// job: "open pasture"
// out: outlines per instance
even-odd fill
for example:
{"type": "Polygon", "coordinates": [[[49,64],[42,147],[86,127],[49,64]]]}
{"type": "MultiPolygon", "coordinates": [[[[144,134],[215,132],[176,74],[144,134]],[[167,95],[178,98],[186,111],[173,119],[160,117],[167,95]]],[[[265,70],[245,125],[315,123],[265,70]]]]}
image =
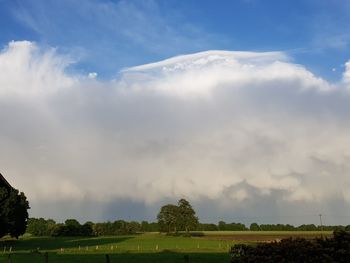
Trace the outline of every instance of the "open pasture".
{"type": "Polygon", "coordinates": [[[18,240],[0,240],[0,260],[4,263],[10,253],[13,263],[28,262],[45,262],[45,252],[48,252],[48,262],[107,262],[105,254],[109,255],[110,262],[153,262],[185,262],[188,254],[192,262],[229,262],[229,257],[228,250],[233,244],[242,243],[251,243],[274,240],[291,236],[296,237],[310,237],[320,236],[320,232],[253,232],[221,231],[219,232],[205,232],[205,235],[201,237],[192,237],[168,236],[157,233],[150,233],[126,236],[96,237],[87,238],[71,237],[23,237],[18,240]]]}

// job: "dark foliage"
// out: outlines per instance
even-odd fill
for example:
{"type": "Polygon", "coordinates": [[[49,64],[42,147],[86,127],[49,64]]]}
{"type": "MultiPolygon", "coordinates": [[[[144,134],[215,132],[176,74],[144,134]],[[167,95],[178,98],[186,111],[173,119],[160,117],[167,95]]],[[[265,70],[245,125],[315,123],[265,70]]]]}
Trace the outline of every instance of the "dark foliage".
{"type": "Polygon", "coordinates": [[[65,224],[57,224],[52,228],[51,232],[51,236],[92,236],[93,234],[93,227],[92,223],[88,222],[82,225],[76,220],[74,219],[69,219],[65,221],[65,224]]]}
{"type": "Polygon", "coordinates": [[[225,223],[224,221],[220,221],[218,224],[218,230],[221,231],[244,231],[248,230],[246,226],[244,224],[240,223],[225,223]]]}
{"type": "Polygon", "coordinates": [[[112,222],[107,222],[99,223],[87,222],[81,225],[76,219],[70,219],[66,220],[64,224],[58,223],[51,219],[46,220],[42,218],[30,218],[28,221],[28,225],[27,232],[33,235],[38,236],[97,236],[120,235],[134,234],[139,232],[152,231],[157,231],[158,227],[157,223],[148,223],[147,221],[143,221],[141,225],[139,222],[132,221],[128,222],[123,220],[119,220],[112,222]]]}
{"type": "Polygon", "coordinates": [[[255,247],[246,245],[236,245],[231,248],[231,263],[246,262],[252,263],[259,262],[286,262],[290,263],[305,262],[305,263],[312,262],[350,262],[350,233],[343,231],[336,231],[333,238],[325,239],[306,240],[302,238],[294,239],[283,239],[282,241],[265,244],[260,244],[255,247]]]}
{"type": "Polygon", "coordinates": [[[189,202],[184,199],[180,199],[177,205],[169,204],[162,206],[157,216],[159,231],[169,233],[173,232],[176,233],[179,231],[185,231],[189,234],[189,231],[196,230],[198,226],[198,218],[196,215],[196,213],[189,202]]]}
{"type": "Polygon", "coordinates": [[[13,189],[10,193],[9,197],[0,205],[0,237],[8,234],[12,237],[18,238],[21,235],[25,233],[27,225],[29,204],[24,193],[17,190],[13,189]]]}
{"type": "Polygon", "coordinates": [[[210,223],[199,223],[197,227],[197,230],[202,231],[218,231],[218,226],[216,224],[210,223]]]}

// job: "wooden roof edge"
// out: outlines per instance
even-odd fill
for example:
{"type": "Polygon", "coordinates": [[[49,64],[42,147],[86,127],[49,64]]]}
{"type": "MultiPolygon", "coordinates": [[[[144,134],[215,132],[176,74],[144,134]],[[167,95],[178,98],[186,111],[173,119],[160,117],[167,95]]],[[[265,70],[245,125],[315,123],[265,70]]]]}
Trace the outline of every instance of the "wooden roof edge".
{"type": "Polygon", "coordinates": [[[8,182],[2,174],[0,172],[0,183],[3,183],[6,188],[11,189],[13,188],[8,182]]]}

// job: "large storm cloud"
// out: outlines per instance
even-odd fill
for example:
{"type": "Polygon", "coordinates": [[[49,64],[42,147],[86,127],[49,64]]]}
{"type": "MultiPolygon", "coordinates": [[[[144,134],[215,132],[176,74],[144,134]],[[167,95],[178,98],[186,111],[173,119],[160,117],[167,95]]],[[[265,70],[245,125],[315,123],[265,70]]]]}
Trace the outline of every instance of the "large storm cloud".
{"type": "Polygon", "coordinates": [[[350,123],[349,68],[348,61],[343,80],[338,83],[330,83],[314,75],[303,66],[294,64],[287,54],[280,52],[245,52],[211,51],[176,57],[161,62],[124,69],[114,80],[104,81],[66,72],[70,62],[69,57],[56,54],[54,49],[42,50],[34,42],[10,42],[0,53],[0,170],[13,185],[25,192],[31,203],[31,215],[61,219],[73,217],[83,220],[102,220],[118,218],[153,219],[160,204],[184,197],[194,203],[203,222],[224,219],[230,221],[266,220],[271,215],[277,220],[295,223],[317,220],[317,213],[325,213],[329,223],[344,223],[350,214],[350,123]]]}

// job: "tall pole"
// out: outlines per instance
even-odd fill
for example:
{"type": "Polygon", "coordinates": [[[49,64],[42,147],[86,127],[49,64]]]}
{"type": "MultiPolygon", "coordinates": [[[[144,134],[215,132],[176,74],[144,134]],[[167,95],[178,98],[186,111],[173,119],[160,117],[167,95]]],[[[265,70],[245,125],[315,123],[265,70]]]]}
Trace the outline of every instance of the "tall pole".
{"type": "Polygon", "coordinates": [[[322,218],[322,214],[319,214],[320,221],[321,231],[321,237],[323,240],[323,227],[322,218]]]}

